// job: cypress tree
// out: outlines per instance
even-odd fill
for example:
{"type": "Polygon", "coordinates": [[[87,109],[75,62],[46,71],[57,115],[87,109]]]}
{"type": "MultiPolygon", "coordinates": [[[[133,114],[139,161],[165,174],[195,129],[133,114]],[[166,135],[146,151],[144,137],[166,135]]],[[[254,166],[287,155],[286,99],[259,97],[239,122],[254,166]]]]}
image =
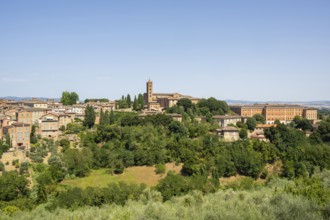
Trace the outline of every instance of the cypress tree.
{"type": "Polygon", "coordinates": [[[138,97],[138,110],[142,110],[144,107],[144,99],[142,94],[139,94],[138,97]]]}
{"type": "Polygon", "coordinates": [[[131,108],[131,103],[132,105],[131,101],[132,103],[131,98],[131,97],[128,93],[126,100],[128,108],[131,108]]]}
{"type": "Polygon", "coordinates": [[[113,110],[111,110],[109,118],[109,122],[111,125],[115,123],[115,116],[113,110]]]}
{"type": "Polygon", "coordinates": [[[107,109],[104,115],[104,124],[109,124],[110,123],[109,112],[107,109]]]}
{"type": "Polygon", "coordinates": [[[85,110],[85,119],[83,124],[85,124],[83,125],[89,128],[92,128],[95,122],[95,118],[96,118],[95,112],[93,107],[88,105],[85,110]]]}
{"type": "Polygon", "coordinates": [[[137,110],[137,99],[135,95],[133,103],[133,110],[137,110]]]}
{"type": "Polygon", "coordinates": [[[100,125],[104,125],[105,124],[104,121],[104,115],[103,110],[101,107],[100,116],[100,122],[99,123],[100,125]]]}

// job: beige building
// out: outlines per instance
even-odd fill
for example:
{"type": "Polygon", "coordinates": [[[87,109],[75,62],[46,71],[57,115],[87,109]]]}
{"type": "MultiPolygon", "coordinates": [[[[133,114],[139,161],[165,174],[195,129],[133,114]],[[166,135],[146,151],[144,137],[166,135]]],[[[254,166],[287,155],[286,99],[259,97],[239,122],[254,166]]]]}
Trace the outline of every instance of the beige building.
{"type": "Polygon", "coordinates": [[[6,110],[14,108],[18,108],[20,106],[19,102],[10,100],[2,99],[0,101],[0,107],[4,110],[6,110]]]}
{"type": "Polygon", "coordinates": [[[86,106],[81,104],[75,104],[71,106],[68,110],[68,112],[77,114],[78,115],[84,115],[85,113],[86,106]]]}
{"type": "Polygon", "coordinates": [[[8,134],[10,135],[11,143],[12,141],[12,146],[15,147],[30,148],[30,138],[31,126],[32,125],[23,123],[17,122],[19,123],[14,123],[8,126],[5,126],[3,129],[3,133],[4,137],[8,134]]]}
{"type": "Polygon", "coordinates": [[[196,104],[202,99],[198,98],[195,98],[190,96],[182,95],[178,93],[154,93],[153,90],[153,81],[149,80],[146,85],[146,92],[144,95],[144,100],[146,104],[148,110],[160,110],[172,107],[177,104],[177,103],[180,99],[185,98],[189,99],[193,102],[192,103],[196,104]]]}
{"type": "Polygon", "coordinates": [[[37,125],[39,121],[40,117],[46,114],[51,111],[51,109],[43,108],[27,108],[22,110],[17,113],[17,121],[24,123],[28,123],[37,125]]]}
{"type": "Polygon", "coordinates": [[[16,113],[17,115],[16,117],[18,122],[30,124],[32,124],[32,113],[24,110],[22,111],[20,111],[16,113]]]}
{"type": "Polygon", "coordinates": [[[0,117],[0,139],[4,138],[3,137],[3,128],[10,125],[10,118],[8,116],[2,115],[0,117]]]}
{"type": "Polygon", "coordinates": [[[317,110],[313,108],[305,108],[303,112],[303,113],[302,117],[305,118],[309,120],[313,120],[313,121],[317,120],[318,116],[317,115],[317,110]]]}
{"type": "Polygon", "coordinates": [[[71,114],[60,114],[59,117],[59,127],[60,129],[62,125],[63,126],[66,128],[68,124],[73,122],[74,120],[74,116],[73,118],[71,114]]]}
{"type": "Polygon", "coordinates": [[[243,122],[244,120],[242,116],[234,115],[216,115],[212,117],[214,122],[218,124],[219,124],[220,127],[227,127],[229,125],[235,125],[239,122],[243,122]]]}
{"type": "Polygon", "coordinates": [[[59,135],[59,115],[52,113],[48,113],[44,115],[39,119],[39,132],[38,132],[41,136],[43,138],[50,138],[57,139],[59,135]]]}
{"type": "Polygon", "coordinates": [[[229,127],[231,126],[227,127],[226,127],[219,129],[216,130],[218,136],[224,140],[224,141],[229,142],[235,141],[239,140],[239,130],[237,128],[233,127],[229,127]]]}
{"type": "Polygon", "coordinates": [[[264,116],[267,124],[274,124],[275,120],[279,120],[280,122],[285,124],[289,123],[293,120],[295,116],[299,116],[309,119],[307,120],[317,121],[317,109],[309,108],[304,107],[299,105],[275,104],[255,104],[253,105],[230,106],[231,110],[243,117],[251,117],[256,114],[260,114],[264,116]]]}
{"type": "Polygon", "coordinates": [[[42,108],[47,109],[48,107],[48,103],[43,101],[36,100],[32,100],[30,101],[22,101],[22,105],[25,107],[36,108],[42,108]]]}
{"type": "Polygon", "coordinates": [[[93,107],[95,112],[97,113],[101,112],[101,108],[103,112],[108,111],[110,112],[115,110],[116,109],[116,105],[115,101],[110,101],[108,102],[88,102],[88,106],[89,105],[93,107]]]}
{"type": "Polygon", "coordinates": [[[10,108],[12,109],[5,110],[4,113],[5,115],[10,117],[11,120],[16,121],[17,119],[17,112],[20,110],[17,108],[10,108]]]}

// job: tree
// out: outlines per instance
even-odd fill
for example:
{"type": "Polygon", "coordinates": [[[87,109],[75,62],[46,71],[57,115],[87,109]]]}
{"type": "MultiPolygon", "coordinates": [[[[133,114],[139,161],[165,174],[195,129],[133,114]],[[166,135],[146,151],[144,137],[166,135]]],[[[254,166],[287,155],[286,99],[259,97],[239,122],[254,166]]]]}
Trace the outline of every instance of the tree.
{"type": "Polygon", "coordinates": [[[253,117],[249,118],[248,118],[246,123],[249,130],[252,131],[256,128],[257,122],[255,118],[253,117]]]}
{"type": "Polygon", "coordinates": [[[113,111],[112,108],[109,116],[109,124],[111,125],[115,123],[115,116],[113,111]]]}
{"type": "Polygon", "coordinates": [[[242,139],[247,139],[248,135],[247,130],[244,128],[242,128],[239,133],[239,137],[242,139]]]}
{"type": "Polygon", "coordinates": [[[66,130],[65,125],[60,125],[62,126],[58,129],[63,132],[66,130]]]}
{"type": "Polygon", "coordinates": [[[265,124],[266,120],[265,122],[265,117],[261,114],[255,114],[253,117],[253,119],[254,117],[258,125],[259,124],[265,124]]]}
{"type": "Polygon", "coordinates": [[[11,140],[10,135],[8,132],[6,135],[6,145],[10,147],[8,148],[12,147],[12,143],[11,140]]]}
{"type": "Polygon", "coordinates": [[[134,111],[138,110],[138,104],[136,96],[134,97],[133,106],[133,110],[136,110],[134,111]]]}
{"type": "Polygon", "coordinates": [[[157,189],[162,195],[165,200],[169,200],[171,197],[175,196],[179,196],[184,194],[191,190],[191,188],[189,185],[188,179],[180,175],[177,175],[173,173],[169,172],[167,176],[163,179],[161,180],[157,186],[157,189]]]}
{"type": "Polygon", "coordinates": [[[293,120],[293,121],[295,128],[301,129],[305,131],[308,130],[312,130],[313,128],[312,124],[311,123],[308,119],[300,117],[301,116],[295,116],[293,120]]]}
{"type": "Polygon", "coordinates": [[[185,112],[187,112],[188,109],[192,108],[193,104],[191,100],[187,98],[183,98],[181,99],[177,102],[178,107],[179,106],[182,106],[183,107],[185,112]]]}
{"type": "Polygon", "coordinates": [[[64,138],[65,139],[61,139],[59,143],[59,144],[63,149],[65,151],[69,149],[70,147],[70,141],[69,140],[64,138]]]}
{"type": "Polygon", "coordinates": [[[69,173],[79,177],[84,177],[88,175],[89,174],[92,162],[93,155],[90,149],[84,147],[81,151],[76,149],[69,149],[65,152],[64,156],[64,160],[67,166],[68,170],[69,173]]]}
{"type": "Polygon", "coordinates": [[[104,115],[103,110],[101,107],[100,116],[99,123],[100,125],[104,125],[105,124],[104,121],[104,115]]]}
{"type": "Polygon", "coordinates": [[[144,102],[144,98],[142,94],[139,94],[138,97],[138,101],[137,99],[138,106],[137,110],[142,110],[144,107],[145,103],[144,102]]]}
{"type": "Polygon", "coordinates": [[[172,121],[169,126],[169,128],[170,132],[179,136],[186,136],[188,132],[184,126],[183,125],[183,124],[177,121],[172,121]]]}
{"type": "Polygon", "coordinates": [[[64,163],[61,159],[57,154],[52,154],[48,161],[49,166],[50,164],[48,171],[49,169],[50,174],[55,181],[58,182],[62,181],[67,173],[67,169],[64,164],[64,163]]]}
{"type": "Polygon", "coordinates": [[[128,93],[126,100],[128,109],[129,107],[130,109],[132,104],[131,97],[128,93]]]}
{"type": "MultiPolygon", "coordinates": [[[[197,104],[199,108],[207,108],[211,113],[215,115],[216,114],[223,115],[229,111],[229,108],[226,102],[222,101],[220,101],[212,97],[208,99],[203,99],[197,104]]],[[[205,115],[204,113],[203,115],[205,115]]]]}
{"type": "Polygon", "coordinates": [[[85,110],[85,118],[84,123],[83,123],[85,127],[92,128],[94,125],[96,117],[95,112],[93,107],[88,105],[85,110]]]}
{"type": "Polygon", "coordinates": [[[72,105],[77,103],[78,100],[79,102],[79,97],[77,93],[73,92],[64,91],[63,93],[62,91],[62,96],[60,102],[64,105],[72,105]]]}
{"type": "Polygon", "coordinates": [[[30,143],[32,144],[36,144],[37,142],[36,129],[36,125],[32,125],[30,136],[30,143]]]}
{"type": "Polygon", "coordinates": [[[17,172],[12,171],[10,172],[5,172],[0,178],[0,200],[5,201],[10,201],[18,198],[21,197],[27,196],[29,191],[28,188],[28,181],[24,176],[20,176],[17,172]]]}
{"type": "Polygon", "coordinates": [[[124,94],[118,102],[118,105],[119,109],[123,109],[128,108],[128,106],[127,97],[125,97],[124,94]]]}
{"type": "Polygon", "coordinates": [[[22,162],[19,169],[19,174],[22,174],[20,175],[27,173],[28,173],[28,169],[29,163],[27,162],[22,162]]]}
{"type": "Polygon", "coordinates": [[[330,142],[330,119],[329,117],[326,121],[322,121],[319,126],[317,132],[319,133],[322,140],[322,141],[326,142],[330,142]]]}

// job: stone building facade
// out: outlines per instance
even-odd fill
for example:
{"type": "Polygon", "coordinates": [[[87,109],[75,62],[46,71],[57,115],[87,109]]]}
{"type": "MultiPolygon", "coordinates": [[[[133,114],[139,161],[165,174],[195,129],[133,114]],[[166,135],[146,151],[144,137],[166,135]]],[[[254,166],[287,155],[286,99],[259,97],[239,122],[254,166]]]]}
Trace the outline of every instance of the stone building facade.
{"type": "Polygon", "coordinates": [[[239,115],[243,117],[252,117],[257,114],[260,114],[264,116],[267,124],[274,124],[275,120],[279,120],[280,122],[285,124],[289,123],[293,120],[295,116],[299,116],[307,119],[313,121],[317,121],[317,109],[309,108],[304,107],[299,105],[275,104],[255,104],[253,105],[246,105],[234,106],[230,106],[230,109],[239,115]]]}
{"type": "Polygon", "coordinates": [[[160,110],[172,107],[177,104],[177,103],[180,99],[185,98],[189,99],[193,102],[192,103],[196,104],[202,99],[190,96],[184,95],[177,93],[154,93],[153,90],[153,83],[150,79],[146,84],[146,92],[144,95],[144,100],[146,104],[146,108],[149,110],[156,110],[160,111],[160,110]]]}

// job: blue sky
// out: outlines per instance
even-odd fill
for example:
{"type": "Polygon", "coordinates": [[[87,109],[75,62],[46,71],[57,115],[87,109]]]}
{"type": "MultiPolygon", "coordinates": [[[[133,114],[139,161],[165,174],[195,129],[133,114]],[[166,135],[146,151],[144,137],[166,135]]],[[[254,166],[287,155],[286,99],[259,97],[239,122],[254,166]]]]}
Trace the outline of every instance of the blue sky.
{"type": "Polygon", "coordinates": [[[77,92],[81,99],[94,97],[116,99],[123,94],[137,94],[145,91],[145,83],[150,77],[154,82],[154,91],[159,92],[178,92],[199,97],[215,97],[219,99],[254,100],[260,101],[275,100],[291,101],[330,100],[330,0],[305,1],[301,0],[167,0],[105,0],[69,0],[0,0],[0,96],[18,96],[59,97],[64,90],[77,92]]]}

